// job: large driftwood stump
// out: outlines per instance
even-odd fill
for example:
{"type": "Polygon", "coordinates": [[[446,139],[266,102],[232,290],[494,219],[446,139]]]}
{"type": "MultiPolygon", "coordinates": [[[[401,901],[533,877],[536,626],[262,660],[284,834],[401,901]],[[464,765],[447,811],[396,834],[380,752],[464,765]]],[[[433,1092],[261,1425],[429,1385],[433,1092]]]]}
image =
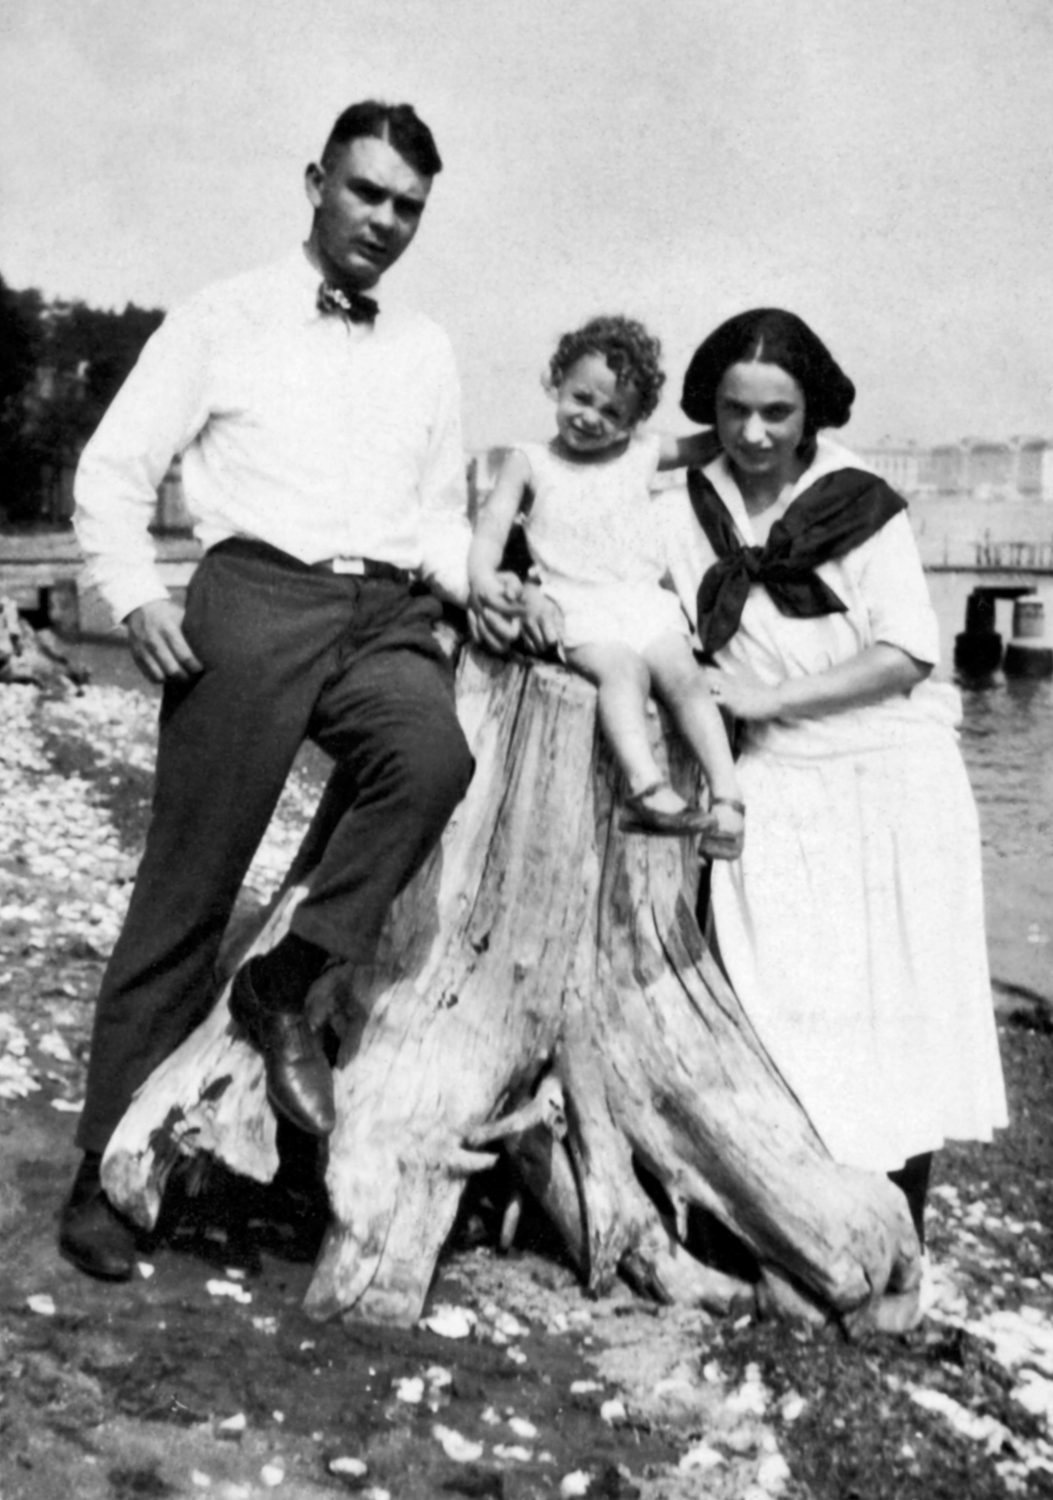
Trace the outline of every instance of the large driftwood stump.
{"type": "MultiPolygon", "coordinates": [[[[312,1314],[409,1324],[419,1316],[468,1175],[494,1162],[499,1141],[559,1230],[590,1289],[602,1289],[619,1270],[656,1297],[727,1309],[745,1292],[790,1313],[837,1319],[847,1329],[908,1326],[917,1316],[918,1248],[902,1195],[880,1175],[836,1166],[767,1056],[703,941],[694,915],[698,860],[694,843],[619,832],[616,778],[595,733],[595,691],[560,668],[502,662],[470,651],[458,672],[458,711],[477,760],[476,776],[438,851],[397,903],[373,966],[331,969],[311,994],[312,1011],[330,1014],[343,1035],[336,1076],[338,1122],[330,1144],[327,1183],[333,1217],[306,1301],[312,1314]],[[756,1289],[709,1270],[683,1248],[688,1206],[708,1209],[754,1251],[763,1277],[756,1289]]],[[[167,1174],[178,1157],[207,1152],[240,1173],[266,1182],[276,1172],[275,1123],[265,1098],[261,1061],[231,1027],[224,989],[210,1018],[146,1082],[106,1152],[103,1177],[111,1197],[144,1227],[155,1223],[167,1174]]],[[[311,849],[326,827],[324,801],[287,887],[250,952],[276,943],[310,880],[311,849]]],[[[692,790],[693,771],[654,718],[656,741],[680,790],[692,790]]]]}

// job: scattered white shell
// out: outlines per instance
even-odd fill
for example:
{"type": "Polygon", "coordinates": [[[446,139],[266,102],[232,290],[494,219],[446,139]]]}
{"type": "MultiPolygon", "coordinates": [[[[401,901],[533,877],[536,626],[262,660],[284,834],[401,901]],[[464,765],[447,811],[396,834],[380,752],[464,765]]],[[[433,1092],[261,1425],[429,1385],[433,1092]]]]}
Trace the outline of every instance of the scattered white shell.
{"type": "Polygon", "coordinates": [[[252,1320],[252,1326],[256,1331],[266,1335],[276,1335],[279,1327],[279,1319],[275,1316],[255,1316],[252,1320]]]}
{"type": "Polygon", "coordinates": [[[508,1340],[529,1336],[530,1330],[528,1326],[520,1322],[514,1315],[492,1303],[487,1303],[482,1310],[482,1315],[492,1327],[493,1331],[508,1340]]]}
{"type": "Polygon", "coordinates": [[[54,1316],[56,1312],[56,1306],[54,1300],[50,1294],[32,1294],[26,1298],[26,1303],[31,1311],[42,1316],[54,1316]]]}
{"type": "Polygon", "coordinates": [[[434,1364],[425,1371],[425,1378],[431,1390],[442,1390],[452,1385],[453,1375],[448,1369],[434,1364]]]}
{"type": "Polygon", "coordinates": [[[275,1488],[283,1483],[285,1476],[285,1471],[283,1466],[277,1463],[264,1464],[260,1471],[260,1478],[263,1484],[270,1488],[275,1488]]]}
{"type": "Polygon", "coordinates": [[[432,1430],[433,1435],[440,1444],[448,1457],[457,1462],[472,1462],[477,1460],[483,1455],[484,1447],[483,1443],[471,1441],[455,1430],[437,1424],[432,1430]]]}
{"type": "Polygon", "coordinates": [[[529,1462],[534,1455],[531,1449],[518,1445],[494,1445],[493,1454],[499,1459],[508,1461],[529,1462]]]}
{"type": "Polygon", "coordinates": [[[51,1031],[38,1038],[37,1045],[40,1051],[61,1061],[69,1062],[74,1060],[68,1044],[58,1031],[51,1031]]]}
{"type": "Polygon", "coordinates": [[[757,1473],[757,1481],[768,1494],[779,1494],[790,1480],[791,1472],[788,1464],[781,1454],[773,1453],[764,1458],[759,1465],[757,1473]]]}
{"type": "Polygon", "coordinates": [[[137,1263],[137,1268],[140,1278],[148,1280],[155,1274],[155,1268],[153,1264],[139,1260],[137,1263]]]}
{"type": "Polygon", "coordinates": [[[743,1415],[763,1415],[768,1405],[768,1392],[759,1380],[751,1379],[747,1369],[747,1377],[740,1386],[727,1397],[726,1405],[732,1412],[743,1415]]]}
{"type": "Polygon", "coordinates": [[[507,1356],[513,1363],[521,1365],[527,1363],[527,1356],[522,1350],[517,1347],[509,1347],[506,1352],[507,1356]]]}
{"type": "Polygon", "coordinates": [[[602,1420],[612,1425],[626,1420],[627,1414],[625,1406],[621,1399],[613,1398],[602,1403],[600,1409],[600,1416],[602,1420]]]}
{"type": "Polygon", "coordinates": [[[582,1395],[602,1391],[603,1387],[602,1383],[594,1380],[578,1380],[571,1383],[569,1390],[571,1395],[582,1395]]]}
{"type": "Polygon", "coordinates": [[[536,1437],[538,1433],[537,1427],[527,1419],[519,1417],[511,1417],[508,1421],[508,1425],[516,1436],[527,1439],[536,1437]]]}
{"type": "Polygon", "coordinates": [[[581,1497],[586,1495],[591,1485],[591,1477],[586,1471],[573,1471],[564,1476],[560,1483],[560,1495],[563,1500],[575,1500],[575,1497],[581,1497]]]}
{"type": "Polygon", "coordinates": [[[783,1421],[787,1423],[792,1423],[800,1417],[806,1405],[804,1398],[794,1391],[786,1395],[780,1405],[779,1411],[783,1421]]]}
{"type": "Polygon", "coordinates": [[[341,1456],[330,1460],[328,1466],[329,1471],[336,1475],[352,1478],[360,1478],[365,1476],[368,1471],[368,1467],[364,1461],[353,1457],[341,1456]]]}
{"type": "Polygon", "coordinates": [[[477,1315],[471,1309],[445,1304],[438,1304],[428,1316],[420,1320],[419,1326],[445,1338],[462,1339],[470,1336],[477,1322],[477,1315]]]}
{"type": "Polygon", "coordinates": [[[191,1482],[196,1488],[206,1489],[211,1487],[211,1478],[208,1474],[198,1470],[192,1470],[190,1476],[191,1482]]]}
{"type": "Polygon", "coordinates": [[[222,1435],[233,1436],[239,1436],[246,1430],[247,1420],[244,1413],[240,1412],[218,1422],[217,1431],[222,1435]]]}
{"type": "Polygon", "coordinates": [[[679,1460],[678,1469],[683,1472],[698,1471],[703,1472],[721,1465],[725,1462],[723,1455],[703,1441],[690,1448],[679,1460]]]}
{"type": "Polygon", "coordinates": [[[206,1282],[206,1291],[211,1295],[218,1298],[228,1298],[242,1304],[252,1303],[252,1294],[236,1282],[214,1279],[206,1282]]]}
{"type": "MultiPolygon", "coordinates": [[[[975,1441],[982,1442],[989,1453],[998,1453],[1005,1445],[1012,1449],[1016,1447],[1016,1440],[1007,1428],[993,1417],[977,1415],[944,1393],[936,1390],[914,1389],[909,1392],[914,1402],[925,1409],[939,1413],[959,1432],[975,1441]]],[[[1019,1401],[1020,1393],[1019,1388],[1012,1393],[1019,1401]]]]}
{"type": "Polygon", "coordinates": [[[489,1425],[495,1425],[501,1422],[501,1418],[497,1411],[491,1406],[487,1406],[481,1414],[481,1421],[489,1425]]]}
{"type": "Polygon", "coordinates": [[[403,1377],[395,1381],[394,1388],[396,1399],[409,1404],[417,1404],[423,1400],[424,1392],[424,1380],[419,1377],[403,1377]]]}

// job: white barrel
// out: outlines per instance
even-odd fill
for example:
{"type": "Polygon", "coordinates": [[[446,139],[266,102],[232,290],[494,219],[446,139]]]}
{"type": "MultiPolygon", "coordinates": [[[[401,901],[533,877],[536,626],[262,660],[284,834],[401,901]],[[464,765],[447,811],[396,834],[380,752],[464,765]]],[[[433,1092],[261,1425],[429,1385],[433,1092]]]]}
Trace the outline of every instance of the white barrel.
{"type": "Polygon", "coordinates": [[[1044,608],[1042,601],[1036,598],[1027,597],[1016,600],[1014,604],[1012,636],[1014,640],[1043,640],[1045,633],[1044,608]]]}

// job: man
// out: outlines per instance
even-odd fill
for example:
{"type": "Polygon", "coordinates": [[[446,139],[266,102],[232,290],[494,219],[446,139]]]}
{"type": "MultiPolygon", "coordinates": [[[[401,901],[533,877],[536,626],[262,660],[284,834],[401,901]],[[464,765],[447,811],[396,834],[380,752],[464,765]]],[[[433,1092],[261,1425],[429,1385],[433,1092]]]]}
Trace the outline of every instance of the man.
{"type": "MultiPolygon", "coordinates": [[[[433,633],[442,595],[464,602],[468,537],[457,376],[448,339],[430,319],[366,297],[415,237],[440,161],[431,133],[410,107],[366,101],[343,112],[305,182],[313,216],[309,240],[282,262],[208,289],[165,319],[86,449],[76,478],[77,530],[94,584],[127,627],[132,653],[146,675],[163,686],[153,819],[130,907],[100,991],[78,1144],[86,1154],[60,1218],[62,1254],[87,1274],[118,1281],[132,1275],[135,1239],[100,1187],[100,1157],[133,1092],[211,1007],[215,956],[236,895],[303,740],[313,738],[336,762],[319,816],[327,837],[310,889],[282,942],[238,971],[231,997],[232,1017],[265,1058],[268,1097],[276,1111],[304,1131],[323,1137],[334,1125],[332,1077],[319,1041],[303,1019],[305,994],[330,958],[368,960],[391,901],[434,846],[470,779],[473,763],[455,716],[450,671],[433,633]],[[158,486],[174,453],[183,453],[184,488],[206,554],[191,582],[184,613],[160,585],[147,532],[158,486]]],[[[502,639],[500,620],[472,621],[475,634],[502,639]]]]}

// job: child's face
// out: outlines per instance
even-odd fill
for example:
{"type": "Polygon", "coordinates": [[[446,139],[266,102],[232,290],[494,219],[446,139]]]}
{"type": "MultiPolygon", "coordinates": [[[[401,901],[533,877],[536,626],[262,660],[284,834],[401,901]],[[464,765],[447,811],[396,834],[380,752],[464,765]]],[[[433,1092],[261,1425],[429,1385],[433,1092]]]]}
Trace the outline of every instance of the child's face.
{"type": "Polygon", "coordinates": [[[582,356],[567,372],[556,393],[556,420],[559,437],[569,450],[583,454],[595,454],[624,441],[637,421],[639,406],[638,391],[631,385],[618,386],[616,377],[602,355],[589,353],[582,356]]]}

